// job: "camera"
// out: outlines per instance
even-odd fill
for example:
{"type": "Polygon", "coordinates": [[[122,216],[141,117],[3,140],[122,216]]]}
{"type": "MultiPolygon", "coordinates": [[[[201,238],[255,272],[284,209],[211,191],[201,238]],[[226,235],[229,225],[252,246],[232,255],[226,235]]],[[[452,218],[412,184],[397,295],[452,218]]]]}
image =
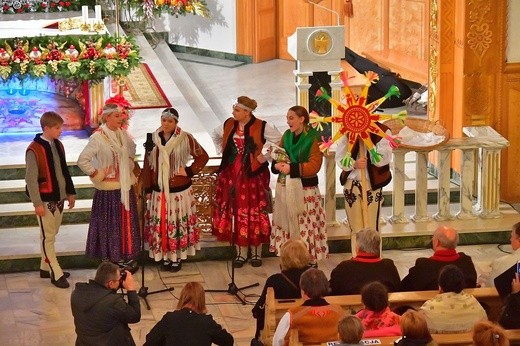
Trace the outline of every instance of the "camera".
{"type": "Polygon", "coordinates": [[[122,270],[120,271],[119,288],[123,288],[123,282],[126,280],[127,274],[126,270],[122,270]]]}

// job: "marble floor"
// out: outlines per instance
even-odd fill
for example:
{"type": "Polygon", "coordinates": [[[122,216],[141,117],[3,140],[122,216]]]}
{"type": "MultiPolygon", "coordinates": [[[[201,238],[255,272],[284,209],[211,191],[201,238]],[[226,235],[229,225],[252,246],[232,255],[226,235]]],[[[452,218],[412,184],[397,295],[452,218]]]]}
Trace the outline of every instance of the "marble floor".
{"type": "MultiPolygon", "coordinates": [[[[74,284],[93,278],[95,269],[72,269],[70,278],[71,288],[61,289],[54,287],[48,280],[39,278],[38,272],[26,272],[0,275],[0,345],[8,346],[23,345],[74,346],[75,334],[70,305],[70,297],[74,284]]],[[[151,292],[168,287],[174,287],[174,291],[155,294],[150,294],[147,298],[152,310],[147,310],[143,300],[141,300],[142,317],[140,322],[131,326],[132,334],[137,345],[142,345],[148,332],[165,313],[175,308],[180,291],[186,282],[193,281],[201,282],[206,289],[226,289],[230,279],[230,267],[228,262],[223,261],[185,262],[181,271],[177,273],[160,272],[153,265],[145,268],[144,282],[151,292]]],[[[278,258],[266,258],[262,267],[254,268],[248,264],[234,273],[237,286],[241,287],[258,282],[260,286],[241,291],[248,304],[243,305],[233,296],[226,293],[206,293],[206,299],[209,313],[233,335],[237,346],[248,346],[255,331],[255,322],[251,314],[251,308],[260,293],[266,278],[279,270],[278,258]]],[[[495,245],[460,246],[459,249],[472,257],[479,274],[488,270],[491,260],[512,250],[509,245],[499,247],[495,245]]],[[[384,251],[384,257],[393,259],[401,276],[405,276],[417,257],[432,255],[432,249],[411,249],[406,251],[392,250],[384,251]]],[[[340,261],[349,258],[349,254],[332,254],[329,259],[320,262],[319,267],[328,277],[331,271],[340,261]]],[[[135,274],[141,285],[141,271],[135,274]]]]}

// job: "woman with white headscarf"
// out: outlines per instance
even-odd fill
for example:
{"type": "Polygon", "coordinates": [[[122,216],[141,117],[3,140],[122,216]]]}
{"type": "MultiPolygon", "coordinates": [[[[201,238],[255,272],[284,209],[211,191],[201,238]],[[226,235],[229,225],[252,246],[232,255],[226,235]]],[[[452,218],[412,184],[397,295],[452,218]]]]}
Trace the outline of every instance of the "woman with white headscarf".
{"type": "Polygon", "coordinates": [[[148,202],[147,207],[145,229],[146,239],[149,245],[149,256],[157,261],[163,261],[162,269],[175,272],[181,270],[181,260],[186,259],[188,255],[195,255],[196,250],[200,250],[200,230],[197,223],[196,210],[196,201],[193,194],[191,178],[203,169],[209,158],[206,152],[190,133],[184,131],[178,126],[179,114],[175,108],[166,108],[161,115],[161,127],[152,134],[154,147],[145,157],[143,172],[143,184],[148,202]]]}

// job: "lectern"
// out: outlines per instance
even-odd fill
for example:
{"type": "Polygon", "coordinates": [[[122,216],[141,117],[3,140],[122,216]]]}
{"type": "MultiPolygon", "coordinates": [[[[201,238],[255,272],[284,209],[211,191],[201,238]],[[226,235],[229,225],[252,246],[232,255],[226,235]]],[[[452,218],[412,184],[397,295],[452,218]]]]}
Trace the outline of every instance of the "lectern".
{"type": "MultiPolygon", "coordinates": [[[[296,77],[296,103],[307,108],[309,112],[314,110],[323,115],[336,115],[337,110],[331,107],[329,102],[316,103],[314,97],[316,92],[320,87],[324,87],[334,100],[341,101],[341,89],[343,85],[339,77],[341,70],[341,60],[345,55],[344,40],[345,27],[339,26],[298,27],[295,33],[288,38],[288,52],[296,61],[296,69],[294,73],[296,77]]],[[[336,184],[335,163],[333,155],[326,155],[325,160],[326,179],[325,204],[327,227],[330,232],[333,227],[342,227],[336,220],[336,207],[335,198],[336,184]]],[[[327,137],[338,130],[326,126],[322,134],[327,137]]]]}
{"type": "Polygon", "coordinates": [[[288,52],[296,61],[296,69],[294,73],[296,77],[297,104],[305,107],[310,111],[315,110],[322,115],[331,115],[331,109],[330,104],[325,103],[317,105],[314,102],[314,94],[320,87],[324,87],[330,94],[335,99],[339,101],[342,84],[338,74],[341,72],[341,60],[344,56],[345,52],[344,45],[344,41],[345,26],[319,26],[317,27],[301,27],[297,28],[295,33],[288,38],[288,52]]]}

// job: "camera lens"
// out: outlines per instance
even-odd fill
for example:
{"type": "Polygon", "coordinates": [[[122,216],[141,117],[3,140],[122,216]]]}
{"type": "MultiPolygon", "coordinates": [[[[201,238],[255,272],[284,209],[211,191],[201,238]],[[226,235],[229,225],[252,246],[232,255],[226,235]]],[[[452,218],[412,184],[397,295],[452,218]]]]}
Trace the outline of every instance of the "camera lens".
{"type": "Polygon", "coordinates": [[[126,279],[127,275],[127,272],[123,270],[120,273],[119,287],[122,288],[123,288],[123,283],[126,279]]]}

